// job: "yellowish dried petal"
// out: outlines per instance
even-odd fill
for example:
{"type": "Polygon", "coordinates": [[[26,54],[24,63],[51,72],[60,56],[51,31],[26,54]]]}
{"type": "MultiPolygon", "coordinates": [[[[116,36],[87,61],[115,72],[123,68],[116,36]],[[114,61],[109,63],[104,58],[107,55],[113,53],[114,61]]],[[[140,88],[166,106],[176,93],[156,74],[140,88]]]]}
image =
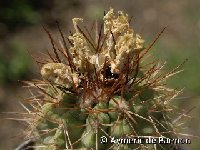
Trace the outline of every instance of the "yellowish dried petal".
{"type": "Polygon", "coordinates": [[[127,51],[128,54],[130,51],[134,51],[135,40],[133,34],[134,33],[126,33],[122,36],[119,36],[119,37],[115,46],[116,52],[117,56],[118,55],[124,51],[124,50],[127,51]]]}
{"type": "Polygon", "coordinates": [[[72,78],[77,85],[78,83],[78,78],[77,74],[72,74],[69,66],[64,65],[66,64],[60,63],[48,63],[44,65],[41,70],[41,74],[43,78],[53,83],[58,84],[64,84],[66,88],[67,87],[71,87],[73,82],[72,80],[72,78]]]}
{"type": "Polygon", "coordinates": [[[145,42],[138,33],[137,35],[136,33],[136,44],[135,49],[143,49],[144,47],[144,42],[145,42]]]}
{"type": "Polygon", "coordinates": [[[103,19],[104,21],[104,34],[105,34],[109,33],[112,28],[113,24],[113,21],[112,21],[114,18],[114,12],[112,11],[115,11],[111,8],[104,17],[103,19]]]}
{"type": "Polygon", "coordinates": [[[84,36],[80,33],[76,33],[69,37],[70,40],[72,40],[74,46],[70,48],[70,52],[72,53],[73,57],[74,64],[82,70],[86,70],[82,68],[86,68],[85,63],[86,58],[90,63],[91,58],[93,55],[93,53],[86,40],[84,36]]]}
{"type": "Polygon", "coordinates": [[[79,33],[77,26],[79,22],[83,22],[83,19],[81,18],[74,18],[72,19],[74,27],[77,33],[78,31],[79,33]]]}
{"type": "Polygon", "coordinates": [[[104,34],[108,34],[111,30],[114,35],[123,33],[125,31],[129,28],[128,16],[126,13],[126,15],[121,11],[118,12],[118,17],[114,16],[113,9],[111,8],[108,13],[104,16],[104,34]]]}
{"type": "Polygon", "coordinates": [[[127,13],[126,15],[121,11],[118,12],[118,17],[117,18],[113,20],[113,24],[112,31],[114,34],[119,34],[125,32],[129,27],[128,17],[127,13]]]}
{"type": "Polygon", "coordinates": [[[105,60],[105,56],[106,58],[107,56],[111,63],[111,71],[114,73],[121,73],[122,69],[124,68],[124,64],[126,64],[128,56],[131,57],[139,50],[143,49],[144,40],[137,34],[134,34],[134,31],[131,29],[129,27],[128,15],[123,13],[124,12],[120,11],[119,10],[117,18],[114,14],[114,10],[111,8],[108,13],[104,16],[104,32],[107,36],[106,44],[101,54],[105,55],[104,56],[100,61],[105,60]]]}

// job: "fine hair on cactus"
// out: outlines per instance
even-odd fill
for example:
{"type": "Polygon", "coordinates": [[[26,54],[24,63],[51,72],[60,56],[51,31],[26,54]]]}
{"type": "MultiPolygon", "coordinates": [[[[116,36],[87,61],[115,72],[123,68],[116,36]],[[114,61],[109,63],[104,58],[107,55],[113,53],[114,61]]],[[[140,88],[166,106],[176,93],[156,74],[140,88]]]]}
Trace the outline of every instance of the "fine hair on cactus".
{"type": "Polygon", "coordinates": [[[138,150],[153,149],[178,149],[178,145],[173,143],[167,144],[158,143],[152,144],[137,142],[133,144],[128,144],[125,142],[112,142],[113,139],[139,139],[136,137],[149,137],[178,138],[181,128],[177,124],[178,122],[173,120],[174,115],[178,115],[177,108],[170,102],[183,90],[177,90],[166,87],[166,80],[173,75],[179,72],[180,65],[168,73],[163,73],[164,62],[163,64],[155,60],[145,61],[147,54],[163,32],[165,28],[159,33],[155,39],[149,46],[145,46],[143,38],[130,27],[130,23],[131,19],[124,12],[120,11],[116,14],[111,7],[108,12],[104,14],[102,23],[96,23],[100,27],[91,30],[83,25],[83,18],[75,18],[72,20],[74,27],[74,32],[70,32],[70,36],[66,37],[58,24],[58,30],[60,34],[60,41],[55,41],[50,32],[44,27],[53,47],[53,51],[48,53],[45,58],[36,60],[40,68],[41,79],[29,81],[23,81],[31,92],[31,97],[25,100],[30,106],[24,107],[29,114],[23,117],[27,120],[28,126],[26,134],[26,139],[34,139],[35,142],[34,149],[41,150],[73,149],[88,150],[102,150],[106,149],[115,150],[127,150],[140,149],[138,150]]]}

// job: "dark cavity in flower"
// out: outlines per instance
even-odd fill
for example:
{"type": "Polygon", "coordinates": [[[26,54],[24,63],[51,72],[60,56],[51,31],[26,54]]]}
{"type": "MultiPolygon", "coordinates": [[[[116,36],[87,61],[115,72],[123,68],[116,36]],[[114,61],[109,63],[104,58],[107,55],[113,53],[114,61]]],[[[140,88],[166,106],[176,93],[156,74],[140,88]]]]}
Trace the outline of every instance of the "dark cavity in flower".
{"type": "Polygon", "coordinates": [[[118,79],[119,78],[119,74],[113,73],[111,72],[111,68],[112,67],[108,66],[106,68],[105,78],[108,79],[115,78],[113,79],[118,79]]]}

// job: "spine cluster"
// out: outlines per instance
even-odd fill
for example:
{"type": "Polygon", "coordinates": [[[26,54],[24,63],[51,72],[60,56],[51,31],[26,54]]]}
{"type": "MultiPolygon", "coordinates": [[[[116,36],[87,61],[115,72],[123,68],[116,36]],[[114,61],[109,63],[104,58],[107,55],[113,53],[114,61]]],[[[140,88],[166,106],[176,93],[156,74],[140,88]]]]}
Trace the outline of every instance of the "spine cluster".
{"type": "Polygon", "coordinates": [[[36,138],[36,149],[46,149],[50,150],[59,149],[111,149],[115,150],[150,149],[168,149],[170,145],[152,144],[139,143],[135,144],[131,144],[111,143],[110,139],[114,138],[123,139],[133,138],[138,136],[167,137],[167,138],[176,137],[176,129],[169,116],[175,112],[174,108],[171,104],[171,100],[180,92],[165,87],[165,80],[177,72],[177,68],[168,73],[164,74],[161,71],[164,65],[161,65],[153,60],[149,63],[145,63],[144,58],[159,36],[156,39],[149,47],[144,47],[144,41],[140,35],[130,28],[130,20],[127,15],[120,11],[116,16],[112,8],[103,16],[103,22],[100,28],[96,30],[95,38],[88,28],[80,27],[81,18],[74,18],[73,21],[75,32],[66,38],[58,25],[61,36],[61,42],[56,43],[50,33],[46,30],[51,40],[54,53],[48,55],[48,58],[37,63],[41,64],[41,72],[42,80],[36,80],[28,82],[29,88],[35,88],[38,92],[29,99],[29,103],[33,108],[28,118],[29,128],[29,132],[28,136],[36,138]],[[107,143],[102,143],[101,137],[105,137],[109,139],[107,143]]]}

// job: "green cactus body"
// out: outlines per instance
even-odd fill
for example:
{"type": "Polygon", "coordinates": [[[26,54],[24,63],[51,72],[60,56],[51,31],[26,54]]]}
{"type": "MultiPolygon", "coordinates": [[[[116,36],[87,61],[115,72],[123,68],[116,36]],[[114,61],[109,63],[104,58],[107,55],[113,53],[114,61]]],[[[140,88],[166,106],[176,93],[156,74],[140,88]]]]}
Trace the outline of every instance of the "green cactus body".
{"type": "MultiPolygon", "coordinates": [[[[71,47],[67,49],[66,42],[62,43],[60,47],[56,47],[53,41],[56,56],[52,62],[43,65],[41,69],[41,74],[43,78],[43,85],[35,84],[41,89],[45,89],[43,100],[38,106],[39,109],[33,110],[37,116],[34,120],[34,126],[31,126],[33,132],[37,131],[39,134],[36,145],[37,149],[41,149],[44,147],[49,150],[58,149],[114,149],[126,150],[137,149],[149,149],[160,148],[159,145],[143,144],[139,143],[133,144],[112,143],[110,140],[113,138],[119,139],[140,136],[158,136],[173,137],[170,133],[174,128],[171,124],[171,120],[166,117],[171,108],[167,100],[174,96],[175,90],[167,90],[163,85],[166,76],[160,76],[159,71],[160,66],[156,67],[143,68],[140,61],[145,53],[144,40],[129,27],[129,22],[128,15],[120,11],[116,17],[111,9],[104,17],[104,32],[97,35],[98,39],[97,43],[85,34],[78,24],[83,19],[77,18],[73,19],[75,33],[68,37],[71,47]],[[107,143],[102,143],[100,139],[104,136],[107,138],[107,143]],[[67,60],[61,60],[58,56],[63,54],[67,60]]],[[[62,40],[65,41],[62,31],[60,30],[62,40]]],[[[48,31],[47,32],[52,41],[53,39],[48,31]]],[[[162,145],[163,149],[166,146],[162,145]]]]}

